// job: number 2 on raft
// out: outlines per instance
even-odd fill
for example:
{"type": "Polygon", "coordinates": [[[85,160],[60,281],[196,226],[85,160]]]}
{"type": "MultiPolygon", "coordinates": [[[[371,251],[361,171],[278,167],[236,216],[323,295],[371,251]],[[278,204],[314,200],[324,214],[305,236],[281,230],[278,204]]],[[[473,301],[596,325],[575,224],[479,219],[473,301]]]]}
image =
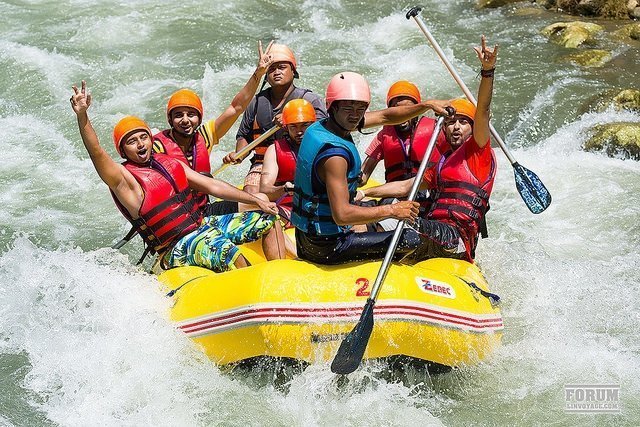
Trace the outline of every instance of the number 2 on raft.
{"type": "Polygon", "coordinates": [[[360,278],[356,280],[356,285],[361,286],[357,289],[356,294],[356,296],[370,296],[370,292],[371,291],[367,290],[369,283],[368,279],[364,278],[360,278]]]}

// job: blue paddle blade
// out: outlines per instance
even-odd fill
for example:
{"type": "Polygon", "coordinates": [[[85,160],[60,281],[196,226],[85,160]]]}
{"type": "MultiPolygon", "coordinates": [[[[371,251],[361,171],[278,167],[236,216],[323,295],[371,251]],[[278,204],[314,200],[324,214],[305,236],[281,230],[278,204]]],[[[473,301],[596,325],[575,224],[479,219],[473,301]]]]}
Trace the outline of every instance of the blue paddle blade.
{"type": "Polygon", "coordinates": [[[526,205],[533,214],[538,214],[547,209],[550,204],[552,199],[550,193],[536,174],[516,162],[513,163],[515,179],[517,189],[526,205]]]}
{"type": "Polygon", "coordinates": [[[334,359],[331,365],[331,372],[344,375],[354,372],[359,367],[372,332],[374,320],[373,315],[374,300],[368,299],[358,322],[354,328],[342,342],[334,359]]]}

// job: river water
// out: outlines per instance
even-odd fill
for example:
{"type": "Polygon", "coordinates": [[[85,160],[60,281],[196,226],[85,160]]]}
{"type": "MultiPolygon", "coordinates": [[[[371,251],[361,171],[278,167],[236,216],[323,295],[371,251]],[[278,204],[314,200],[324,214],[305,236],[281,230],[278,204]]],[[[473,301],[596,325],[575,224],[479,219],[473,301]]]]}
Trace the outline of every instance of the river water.
{"type": "MultiPolygon", "coordinates": [[[[169,303],[158,290],[156,280],[131,264],[142,249],[137,241],[120,253],[107,248],[127,230],[82,146],[69,102],[70,86],[86,79],[94,98],[90,113],[99,136],[109,151],[112,125],[124,114],[139,114],[159,129],[164,126],[164,106],[169,93],[186,85],[203,94],[206,117],[221,111],[255,68],[257,41],[276,39],[291,46],[299,57],[300,85],[321,93],[332,74],[347,69],[364,73],[371,82],[374,108],[382,108],[388,85],[401,78],[417,82],[427,97],[450,98],[461,94],[415,24],[403,18],[409,2],[333,0],[230,0],[226,2],[182,2],[44,1],[0,2],[0,159],[0,425],[273,425],[277,426],[390,425],[640,425],[640,184],[640,164],[580,150],[593,124],[620,121],[640,122],[640,116],[627,112],[583,112],[582,106],[603,90],[638,86],[639,46],[615,44],[602,35],[600,43],[614,50],[614,60],[604,69],[582,69],[560,59],[567,51],[548,42],[537,32],[562,16],[510,8],[476,11],[472,1],[425,1],[424,20],[473,92],[477,87],[477,61],[471,48],[482,33],[501,46],[493,107],[495,125],[521,164],[538,173],[553,195],[553,205],[541,215],[531,215],[515,191],[512,169],[502,153],[489,216],[490,238],[480,241],[477,259],[494,291],[503,296],[504,344],[486,363],[435,377],[416,371],[393,377],[370,365],[345,381],[337,381],[326,366],[313,366],[283,382],[259,372],[228,373],[213,366],[167,319],[169,303]],[[565,384],[619,384],[621,413],[580,415],[565,413],[565,384]]],[[[234,129],[212,153],[214,166],[232,148],[234,129]]],[[[226,169],[223,178],[238,184],[246,169],[246,165],[226,169]]],[[[362,151],[372,135],[357,138],[362,151]]]]}

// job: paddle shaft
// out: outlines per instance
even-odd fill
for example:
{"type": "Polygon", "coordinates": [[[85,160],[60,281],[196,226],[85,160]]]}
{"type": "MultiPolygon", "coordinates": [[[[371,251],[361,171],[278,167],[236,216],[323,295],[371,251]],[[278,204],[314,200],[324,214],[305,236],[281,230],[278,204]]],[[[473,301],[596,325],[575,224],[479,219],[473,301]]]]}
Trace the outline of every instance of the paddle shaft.
{"type": "MultiPolygon", "coordinates": [[[[397,225],[390,245],[386,253],[379,271],[372,287],[371,294],[369,299],[375,302],[381,289],[381,286],[386,277],[390,264],[399,243],[400,237],[404,228],[405,221],[401,220],[397,225]]],[[[425,154],[422,160],[407,200],[412,201],[414,200],[421,184],[430,158],[433,151],[444,120],[444,116],[439,116],[437,120],[425,154]]]]}
{"type": "MultiPolygon", "coordinates": [[[[236,154],[236,158],[240,159],[244,159],[245,156],[258,145],[270,137],[281,128],[279,125],[275,125],[264,133],[259,137],[243,148],[236,154]]],[[[212,173],[214,177],[228,167],[231,163],[223,163],[219,168],[212,173]]]]}
{"type": "MultiPolygon", "coordinates": [[[[433,37],[425,25],[422,19],[418,15],[421,9],[420,7],[413,7],[407,14],[407,19],[412,16],[442,61],[469,101],[476,105],[477,105],[477,101],[466,85],[445,55],[437,41],[433,37]]],[[[489,124],[491,134],[513,166],[517,162],[510,152],[502,139],[492,124],[489,124]]]]}

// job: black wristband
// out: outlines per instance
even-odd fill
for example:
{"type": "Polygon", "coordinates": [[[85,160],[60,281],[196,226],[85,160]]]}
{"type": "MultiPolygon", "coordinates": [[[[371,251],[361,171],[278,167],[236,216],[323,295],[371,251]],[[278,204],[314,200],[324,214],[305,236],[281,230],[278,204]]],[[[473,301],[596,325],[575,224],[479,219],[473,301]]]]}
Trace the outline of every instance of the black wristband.
{"type": "Polygon", "coordinates": [[[488,77],[486,78],[493,77],[494,77],[495,68],[491,68],[493,69],[486,69],[488,70],[482,69],[481,68],[480,75],[483,77],[488,77]]]}

